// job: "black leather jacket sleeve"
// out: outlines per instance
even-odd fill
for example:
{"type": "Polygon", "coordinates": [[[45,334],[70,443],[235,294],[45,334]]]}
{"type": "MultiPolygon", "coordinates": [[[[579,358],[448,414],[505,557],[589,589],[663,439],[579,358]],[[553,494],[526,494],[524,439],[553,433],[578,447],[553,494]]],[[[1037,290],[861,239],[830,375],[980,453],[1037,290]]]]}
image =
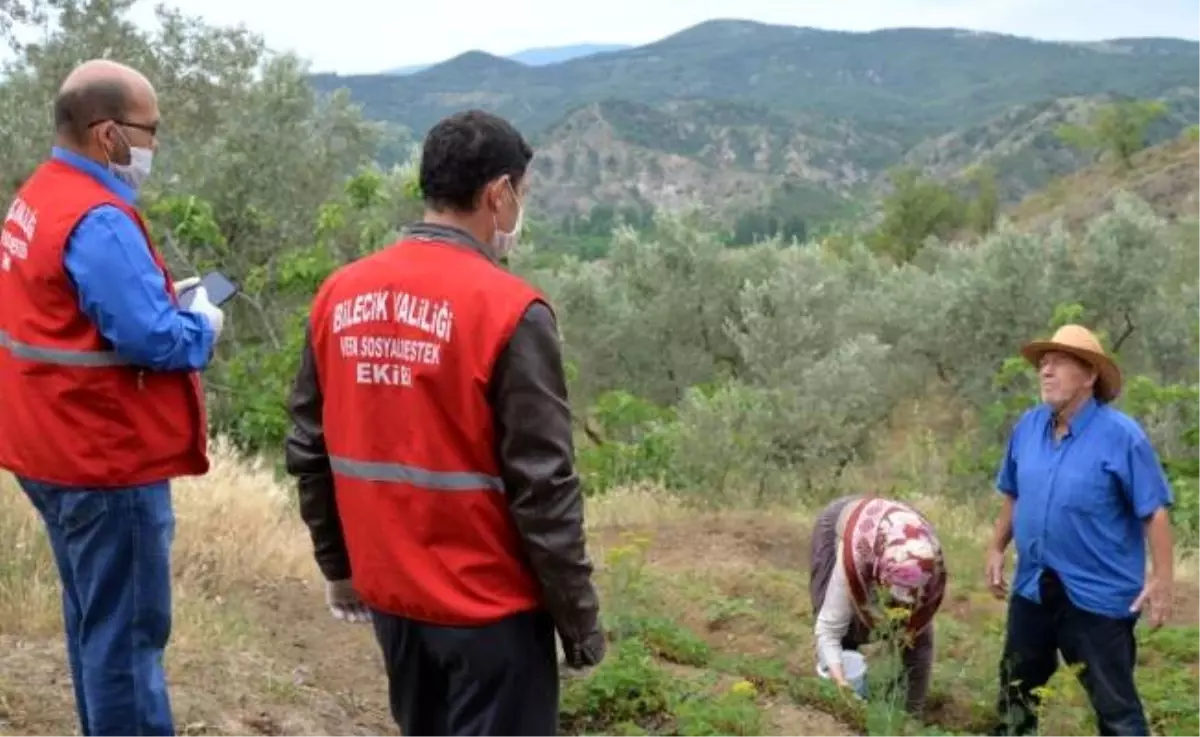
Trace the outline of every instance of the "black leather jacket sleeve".
{"type": "Polygon", "coordinates": [[[332,473],[324,438],[322,395],[311,343],[311,332],[306,329],[300,363],[288,402],[288,409],[292,424],[285,441],[285,463],[287,472],[298,479],[299,512],[312,538],[316,562],[324,577],[331,581],[349,579],[351,569],[337,510],[332,473]]]}
{"type": "Polygon", "coordinates": [[[572,428],[560,342],[554,315],[546,304],[537,301],[528,308],[494,366],[491,383],[498,456],[512,514],[530,563],[542,587],[545,605],[555,620],[568,660],[588,664],[603,658],[604,645],[599,618],[598,596],[592,580],[593,565],[587,553],[581,482],[575,469],[572,428]]]}

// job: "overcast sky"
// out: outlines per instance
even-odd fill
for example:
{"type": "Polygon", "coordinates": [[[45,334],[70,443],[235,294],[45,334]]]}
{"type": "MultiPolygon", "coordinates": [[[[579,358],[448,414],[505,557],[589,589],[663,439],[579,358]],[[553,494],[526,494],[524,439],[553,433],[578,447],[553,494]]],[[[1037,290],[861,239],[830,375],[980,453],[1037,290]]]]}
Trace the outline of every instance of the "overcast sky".
{"type": "MultiPolygon", "coordinates": [[[[256,0],[166,0],[169,4],[223,26],[242,24],[262,34],[272,48],[295,51],[312,61],[314,71],[368,73],[403,65],[439,61],[474,48],[502,55],[529,48],[590,42],[639,44],[649,42],[709,18],[737,18],[838,30],[868,30],[899,26],[954,27],[1001,32],[1046,39],[1095,40],[1120,36],[1169,36],[1193,39],[1200,37],[1200,4],[1195,0],[606,0],[574,3],[560,0],[256,0]]],[[[136,17],[149,23],[153,17],[152,2],[143,0],[136,17]]]]}

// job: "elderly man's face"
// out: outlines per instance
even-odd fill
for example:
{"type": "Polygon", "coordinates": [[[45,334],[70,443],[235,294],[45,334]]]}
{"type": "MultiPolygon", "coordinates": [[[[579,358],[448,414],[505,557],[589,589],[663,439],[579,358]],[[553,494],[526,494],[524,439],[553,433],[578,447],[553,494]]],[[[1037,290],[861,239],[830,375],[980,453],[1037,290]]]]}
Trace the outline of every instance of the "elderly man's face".
{"type": "Polygon", "coordinates": [[[1090,395],[1093,391],[1096,375],[1090,366],[1069,354],[1061,352],[1048,352],[1041,359],[1039,366],[1039,376],[1042,401],[1056,408],[1062,408],[1081,395],[1090,395]]]}

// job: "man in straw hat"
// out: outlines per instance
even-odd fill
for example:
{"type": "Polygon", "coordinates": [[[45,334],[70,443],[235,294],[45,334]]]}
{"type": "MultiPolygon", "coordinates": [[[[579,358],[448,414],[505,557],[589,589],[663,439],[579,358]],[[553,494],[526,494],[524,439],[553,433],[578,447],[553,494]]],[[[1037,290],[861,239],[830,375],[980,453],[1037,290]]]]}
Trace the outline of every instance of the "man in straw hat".
{"type": "Polygon", "coordinates": [[[1121,393],[1121,371],[1089,330],[1076,324],[1059,328],[1051,340],[1026,344],[1021,353],[1038,371],[1042,403],[1024,414],[1014,427],[996,482],[1005,502],[987,555],[986,574],[993,593],[1001,599],[1009,592],[1004,579],[1004,550],[1013,539],[1018,554],[1000,674],[1000,734],[1030,734],[1037,726],[1035,689],[1046,684],[1057,668],[1059,651],[1068,664],[1084,666],[1080,676],[1096,714],[1101,735],[1144,735],[1150,733],[1134,680],[1136,657],[1134,625],[1142,612],[1156,629],[1168,618],[1172,600],[1173,554],[1168,512],[1173,496],[1151,443],[1137,422],[1109,404],[1121,393]],[[1147,581],[1144,537],[1149,540],[1153,572],[1147,581]]]}

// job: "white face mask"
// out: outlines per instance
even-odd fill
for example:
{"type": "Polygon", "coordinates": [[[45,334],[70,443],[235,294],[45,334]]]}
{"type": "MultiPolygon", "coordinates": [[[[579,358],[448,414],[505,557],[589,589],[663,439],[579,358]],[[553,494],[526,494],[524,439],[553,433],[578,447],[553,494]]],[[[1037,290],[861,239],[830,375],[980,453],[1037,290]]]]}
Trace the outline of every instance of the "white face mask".
{"type": "Polygon", "coordinates": [[[109,160],[108,167],[110,172],[135,190],[139,190],[151,173],[154,153],[152,149],[129,145],[129,140],[122,130],[120,132],[122,137],[129,146],[130,160],[128,164],[118,164],[109,160]]]}
{"type": "Polygon", "coordinates": [[[153,152],[150,148],[130,147],[130,164],[118,164],[110,161],[109,168],[113,174],[136,190],[139,190],[152,171],[153,152]]]}
{"type": "Polygon", "coordinates": [[[523,222],[523,204],[518,197],[509,179],[508,184],[511,193],[518,206],[518,215],[512,231],[507,232],[500,230],[494,219],[496,228],[492,238],[492,245],[498,257],[506,256],[516,247],[523,222]]]}

